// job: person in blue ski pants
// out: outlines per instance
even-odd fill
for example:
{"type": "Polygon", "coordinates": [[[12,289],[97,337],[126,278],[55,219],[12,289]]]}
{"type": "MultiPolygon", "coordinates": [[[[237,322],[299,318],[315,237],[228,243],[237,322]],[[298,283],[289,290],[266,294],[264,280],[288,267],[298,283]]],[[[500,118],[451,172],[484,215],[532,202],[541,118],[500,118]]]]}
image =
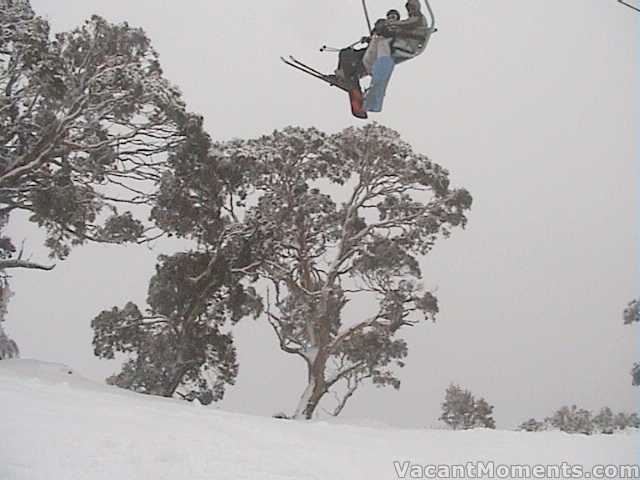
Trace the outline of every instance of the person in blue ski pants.
{"type": "Polygon", "coordinates": [[[372,82],[366,94],[364,106],[367,112],[380,112],[388,84],[396,64],[415,57],[423,49],[427,38],[430,33],[426,18],[422,13],[419,0],[407,0],[406,7],[408,15],[408,19],[400,20],[400,13],[396,10],[389,10],[385,19],[378,20],[374,29],[374,35],[363,60],[364,69],[372,76],[372,82]]]}
{"type": "Polygon", "coordinates": [[[391,45],[393,38],[386,32],[385,27],[387,21],[399,20],[400,14],[395,10],[390,10],[387,14],[386,19],[381,19],[376,22],[376,27],[366,52],[362,60],[365,70],[370,73],[372,78],[370,86],[365,95],[364,107],[367,112],[381,112],[387,87],[395,67],[395,62],[391,55],[391,45]]]}
{"type": "Polygon", "coordinates": [[[381,112],[387,87],[395,67],[395,63],[391,56],[380,56],[375,62],[372,68],[372,79],[371,84],[365,95],[364,106],[366,111],[371,112],[381,112]]]}

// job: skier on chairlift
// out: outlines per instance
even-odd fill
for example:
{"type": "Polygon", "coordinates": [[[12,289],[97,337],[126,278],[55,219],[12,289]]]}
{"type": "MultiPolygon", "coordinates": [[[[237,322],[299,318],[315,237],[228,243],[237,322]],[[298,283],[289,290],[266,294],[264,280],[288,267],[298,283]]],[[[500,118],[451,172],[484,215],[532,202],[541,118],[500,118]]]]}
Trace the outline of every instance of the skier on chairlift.
{"type": "Polygon", "coordinates": [[[385,19],[381,19],[377,21],[365,53],[362,58],[362,68],[359,70],[371,75],[371,83],[364,96],[363,108],[367,112],[381,112],[387,87],[396,64],[416,56],[420,51],[430,32],[426,18],[421,12],[419,0],[408,0],[406,4],[408,19],[400,20],[400,14],[395,10],[388,11],[385,19]]]}
{"type": "MultiPolygon", "coordinates": [[[[385,18],[377,21],[369,37],[364,37],[352,45],[338,51],[338,67],[333,75],[326,75],[291,57],[290,60],[282,59],[289,65],[324,81],[349,93],[352,114],[359,118],[367,118],[367,112],[380,112],[388,83],[396,64],[417,56],[423,52],[432,33],[436,31],[434,17],[427,0],[425,1],[431,17],[431,25],[421,11],[420,0],[407,0],[406,6],[408,19],[401,20],[399,12],[393,9],[388,11],[385,18]],[[359,79],[371,75],[371,83],[365,96],[363,96],[359,79]],[[360,44],[368,46],[360,48],[353,48],[360,44]]],[[[366,3],[363,1],[367,18],[366,3]]]]}

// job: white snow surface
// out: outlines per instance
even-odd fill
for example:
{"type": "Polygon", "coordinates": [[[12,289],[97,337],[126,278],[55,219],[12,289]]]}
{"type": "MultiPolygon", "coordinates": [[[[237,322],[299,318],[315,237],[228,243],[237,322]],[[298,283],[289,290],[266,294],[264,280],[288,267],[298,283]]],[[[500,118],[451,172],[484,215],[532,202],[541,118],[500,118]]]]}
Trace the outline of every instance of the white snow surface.
{"type": "Polygon", "coordinates": [[[223,412],[215,407],[147,396],[91,382],[67,366],[28,360],[0,361],[0,480],[123,480],[128,479],[249,480],[383,480],[399,478],[393,463],[407,461],[413,464],[463,464],[469,461],[481,461],[507,465],[522,464],[550,465],[565,462],[590,468],[597,464],[627,465],[637,463],[638,434],[582,436],[553,432],[534,433],[484,430],[458,431],[370,427],[324,422],[297,422],[223,412]]]}

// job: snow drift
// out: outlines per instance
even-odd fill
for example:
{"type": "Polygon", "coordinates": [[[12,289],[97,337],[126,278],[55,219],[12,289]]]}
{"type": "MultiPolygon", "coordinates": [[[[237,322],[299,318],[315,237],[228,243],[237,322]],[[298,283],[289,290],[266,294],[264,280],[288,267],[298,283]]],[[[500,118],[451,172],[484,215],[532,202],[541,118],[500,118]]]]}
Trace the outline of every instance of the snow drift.
{"type": "Polygon", "coordinates": [[[590,469],[594,464],[627,465],[637,463],[638,434],[583,436],[554,432],[534,433],[482,430],[459,432],[417,429],[369,428],[322,422],[297,422],[227,413],[212,407],[142,395],[95,383],[83,378],[70,367],[28,360],[8,360],[0,362],[0,480],[88,480],[107,479],[236,480],[368,480],[400,478],[396,470],[403,465],[448,465],[477,461],[506,465],[528,464],[552,465],[566,463],[590,469]]]}

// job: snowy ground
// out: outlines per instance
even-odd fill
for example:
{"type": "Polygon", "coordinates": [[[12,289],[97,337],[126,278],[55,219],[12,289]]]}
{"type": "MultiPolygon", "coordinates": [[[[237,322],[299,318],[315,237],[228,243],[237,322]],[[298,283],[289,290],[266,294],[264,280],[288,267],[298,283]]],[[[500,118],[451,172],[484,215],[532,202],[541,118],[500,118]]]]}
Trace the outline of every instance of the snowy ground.
{"type": "Polygon", "coordinates": [[[551,432],[537,433],[480,430],[463,432],[369,428],[320,422],[304,423],[227,413],[214,408],[140,395],[87,381],[65,366],[26,360],[0,361],[0,480],[76,480],[114,479],[157,480],[165,479],[248,480],[389,480],[399,478],[393,461],[424,466],[428,464],[463,464],[469,461],[492,462],[496,465],[568,463],[583,466],[587,470],[598,464],[628,465],[638,462],[639,435],[583,436],[551,432]]]}

